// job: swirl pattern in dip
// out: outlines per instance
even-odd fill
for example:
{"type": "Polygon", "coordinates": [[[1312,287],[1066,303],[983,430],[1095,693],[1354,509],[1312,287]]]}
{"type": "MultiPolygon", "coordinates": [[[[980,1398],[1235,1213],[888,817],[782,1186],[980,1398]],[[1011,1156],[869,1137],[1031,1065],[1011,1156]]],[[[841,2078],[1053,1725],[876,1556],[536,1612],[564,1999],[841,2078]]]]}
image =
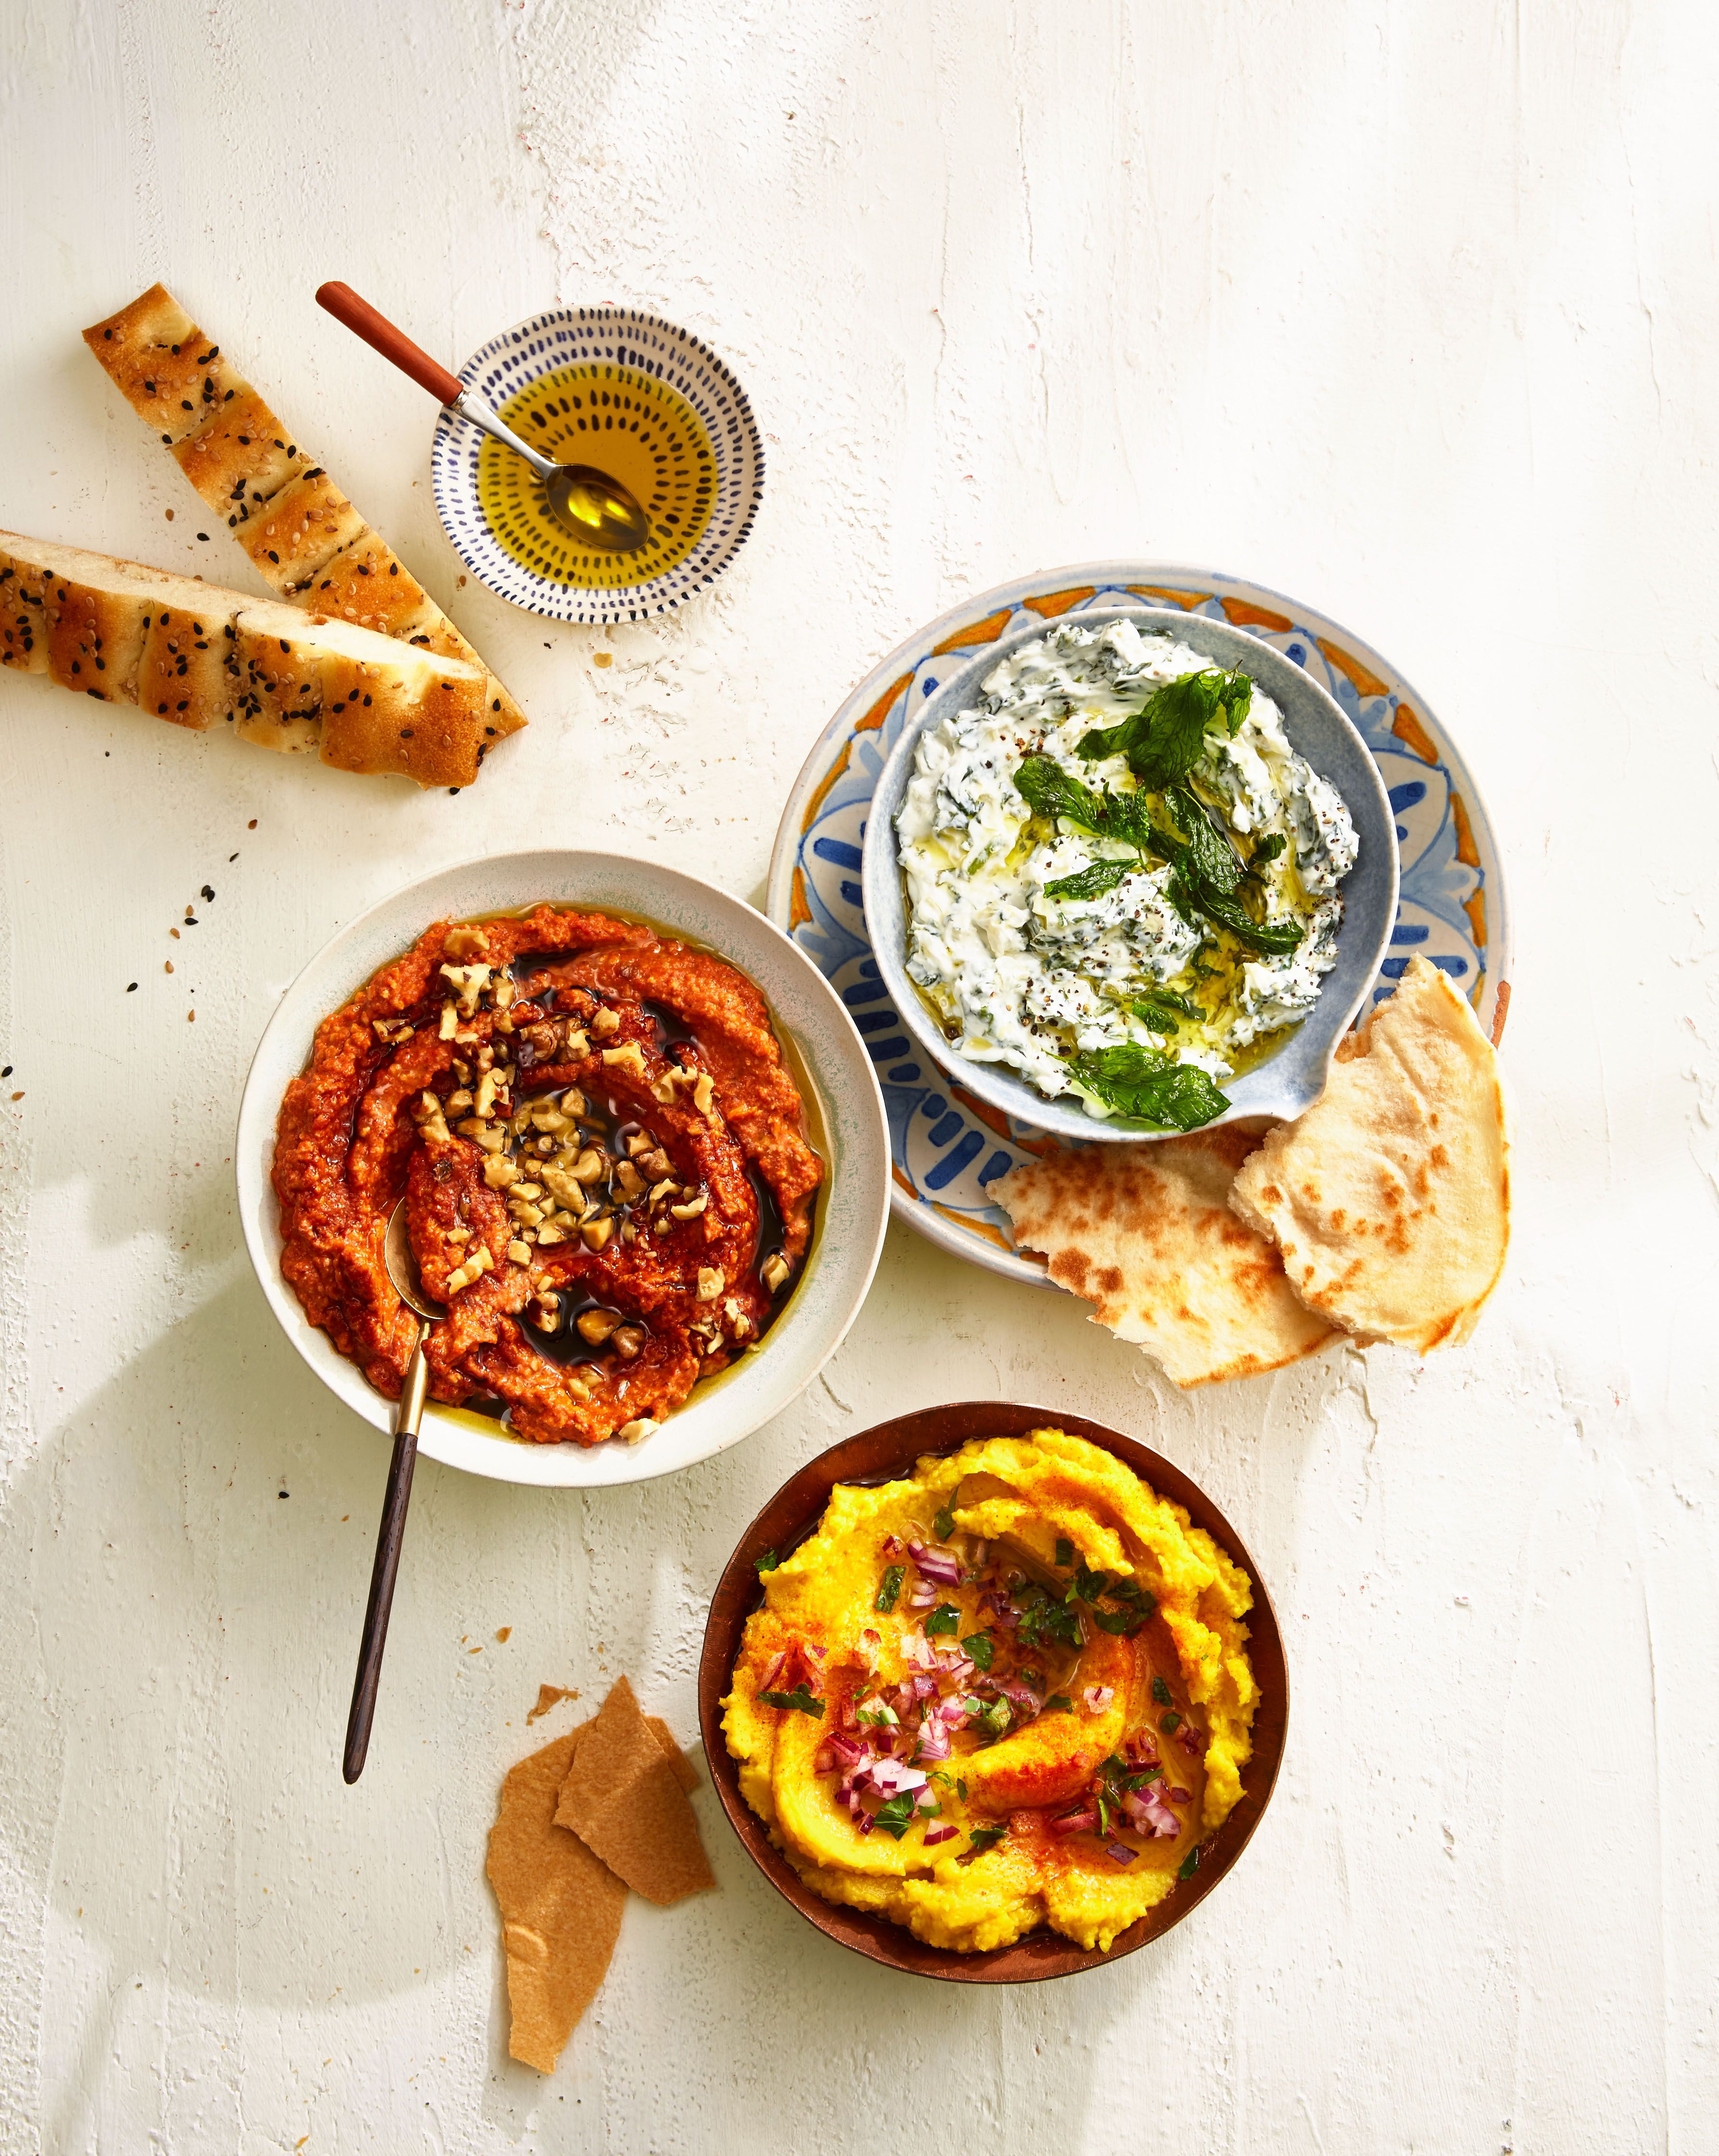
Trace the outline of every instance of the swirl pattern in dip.
{"type": "Polygon", "coordinates": [[[1201,1843],[1238,1802],[1257,1694],[1246,1645],[1251,1582],[1206,1533],[1111,1455],[1084,1440],[1048,1428],[1024,1438],[974,1440],[949,1457],[921,1459],[913,1477],[875,1486],[837,1486],[814,1532],[763,1578],[764,1605],[747,1621],[723,1723],[744,1795],[807,1883],[826,1899],[889,1917],[932,1945],[970,1952],[1005,1946],[1041,1924],[1102,1950],[1197,1868],[1201,1843]]]}
{"type": "Polygon", "coordinates": [[[803,1107],[758,990],[723,960],[634,922],[539,906],[525,916],[434,927],[318,1028],[310,1067],[288,1087],[279,1119],[273,1178],[280,1210],[283,1272],[310,1317],[385,1394],[397,1397],[417,1327],[390,1281],[382,1253],[387,1220],[402,1195],[423,1288],[448,1310],[427,1341],[432,1398],[501,1417],[519,1437],[541,1441],[643,1439],[706,1378],[758,1345],[805,1257],[823,1164],[806,1138],[803,1107]]]}

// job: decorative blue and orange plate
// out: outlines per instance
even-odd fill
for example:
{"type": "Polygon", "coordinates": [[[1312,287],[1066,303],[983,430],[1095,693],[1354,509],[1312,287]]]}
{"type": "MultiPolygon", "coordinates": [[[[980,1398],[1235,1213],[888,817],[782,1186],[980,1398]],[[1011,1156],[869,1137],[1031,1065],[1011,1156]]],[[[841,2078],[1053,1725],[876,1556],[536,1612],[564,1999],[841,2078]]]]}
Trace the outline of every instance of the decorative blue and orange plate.
{"type": "Polygon", "coordinates": [[[860,901],[861,846],[874,787],[908,715],[934,691],[953,658],[963,664],[1036,616],[1045,621],[1130,599],[1203,613],[1248,630],[1316,675],[1358,729],[1378,765],[1394,811],[1402,865],[1399,910],[1371,1000],[1387,995],[1412,956],[1429,957],[1464,991],[1495,1044],[1501,1035],[1509,1005],[1510,933],[1506,895],[1495,837],[1475,782],[1450,736],[1419,696],[1384,657],[1328,617],[1268,588],[1211,572],[1153,563],[1103,563],[1039,572],[970,598],[899,646],[853,690],[822,733],[792,790],[772,855],[767,910],[832,983],[865,1035],[883,1089],[891,1140],[894,1207],[903,1220],[952,1252],[1016,1279],[1048,1284],[1042,1260],[1016,1250],[1008,1218],[988,1193],[1010,1167],[1054,1145],[1042,1131],[979,1102],[914,1049],[880,980],[860,901]]]}

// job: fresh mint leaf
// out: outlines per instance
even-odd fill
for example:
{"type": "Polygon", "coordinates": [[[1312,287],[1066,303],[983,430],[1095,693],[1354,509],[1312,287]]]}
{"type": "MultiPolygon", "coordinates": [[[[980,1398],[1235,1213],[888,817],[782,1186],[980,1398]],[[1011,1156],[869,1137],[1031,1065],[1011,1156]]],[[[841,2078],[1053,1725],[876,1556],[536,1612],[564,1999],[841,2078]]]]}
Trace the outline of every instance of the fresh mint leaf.
{"type": "Polygon", "coordinates": [[[1230,1104],[1207,1073],[1194,1065],[1175,1063],[1162,1053],[1132,1043],[1079,1054],[1070,1058],[1067,1066],[1070,1075],[1104,1104],[1128,1117],[1185,1132],[1209,1122],[1230,1104]]]}
{"type": "Polygon", "coordinates": [[[1255,868],[1278,858],[1284,853],[1286,844],[1285,836],[1280,833],[1273,833],[1260,839],[1254,848],[1249,865],[1255,868]]]}
{"type": "Polygon", "coordinates": [[[875,1611],[888,1614],[895,1609],[905,1578],[905,1566],[895,1565],[887,1568],[883,1575],[874,1604],[875,1611]]]}
{"type": "Polygon", "coordinates": [[[994,1644],[988,1634],[981,1632],[965,1637],[961,1643],[963,1651],[979,1670],[988,1671],[992,1668],[994,1655],[994,1644]]]}
{"type": "Polygon", "coordinates": [[[1166,1034],[1174,1034],[1183,1018],[1198,1021],[1204,1014],[1190,998],[1167,991],[1153,991],[1131,1002],[1128,1007],[1132,1015],[1153,1031],[1166,1034]]]}
{"type": "Polygon", "coordinates": [[[802,1712],[816,1718],[822,1718],[824,1713],[824,1703],[813,1698],[803,1682],[792,1691],[762,1691],[757,1696],[767,1704],[782,1710],[802,1712]]]}
{"type": "Polygon", "coordinates": [[[1218,831],[1198,799],[1186,787],[1178,786],[1168,791],[1168,808],[1184,838],[1169,834],[1159,841],[1176,865],[1171,896],[1179,911],[1189,905],[1219,927],[1228,929],[1247,947],[1269,955],[1293,952],[1303,939],[1303,930],[1291,922],[1257,923],[1246,913],[1237,894],[1243,870],[1234,850],[1218,831]]]}
{"type": "Polygon", "coordinates": [[[927,1637],[941,1635],[953,1635],[958,1630],[959,1612],[955,1605],[944,1602],[939,1604],[926,1616],[923,1630],[927,1637]]]}
{"type": "Polygon", "coordinates": [[[1036,814],[1050,818],[1064,817],[1096,832],[1101,829],[1106,811],[1105,798],[1067,773],[1053,759],[1041,755],[1025,758],[1015,773],[1014,784],[1036,814]]]}
{"type": "Polygon", "coordinates": [[[1206,732],[1221,723],[1233,738],[1246,714],[1251,699],[1251,683],[1244,674],[1208,668],[1172,680],[1155,689],[1141,711],[1111,728],[1090,730],[1079,742],[1076,753],[1090,761],[1123,753],[1143,788],[1160,792],[1186,775],[1203,754],[1206,732]]]}
{"type": "Polygon", "coordinates": [[[1060,901],[1086,901],[1099,897],[1115,888],[1130,871],[1131,865],[1122,860],[1106,860],[1092,863],[1084,870],[1048,883],[1044,887],[1045,896],[1060,901]]]}

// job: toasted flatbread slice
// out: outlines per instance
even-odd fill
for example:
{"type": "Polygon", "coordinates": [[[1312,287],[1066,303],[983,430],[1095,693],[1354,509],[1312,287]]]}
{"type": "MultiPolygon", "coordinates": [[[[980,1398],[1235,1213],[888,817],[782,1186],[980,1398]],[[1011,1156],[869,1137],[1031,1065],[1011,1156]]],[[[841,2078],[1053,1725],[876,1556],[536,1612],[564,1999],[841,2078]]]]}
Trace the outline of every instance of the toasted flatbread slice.
{"type": "Polygon", "coordinates": [[[1333,1336],[1330,1324],[1308,1311],[1292,1292],[1274,1244],[1237,1219],[1227,1204],[1231,1182],[1260,1139],[1226,1125],[1216,1130],[1147,1144],[1100,1144],[1051,1153],[1014,1169],[994,1188],[1023,1246],[1045,1253],[1052,1280],[1096,1304],[1095,1320],[1152,1355],[1178,1388],[1271,1371],[1316,1352],[1333,1336]]]}
{"type": "Polygon", "coordinates": [[[101,362],[141,417],[170,445],[202,429],[245,385],[171,295],[157,284],[128,309],[85,335],[100,341],[101,362]]]}
{"type": "MultiPolygon", "coordinates": [[[[367,533],[390,563],[396,559],[253,388],[233,370],[172,295],[157,284],[124,309],[83,332],[85,343],[137,412],[158,430],[210,511],[222,516],[276,594],[312,610],[336,612],[320,601],[316,581],[338,552],[351,552],[367,533]]],[[[440,655],[482,665],[470,644],[422,591],[410,621],[370,622],[440,655]]],[[[485,747],[526,724],[524,713],[494,675],[489,675],[484,738],[485,747]]]]}
{"type": "Polygon", "coordinates": [[[1340,1049],[1321,1098],[1295,1123],[1276,1128],[1237,1176],[1231,1203],[1239,1218],[1278,1244],[1290,1282],[1311,1312],[1365,1338],[1392,1341],[1422,1352],[1467,1338],[1503,1269],[1510,1228],[1508,1124],[1496,1054],[1466,1001],[1439,968],[1419,958],[1411,961],[1396,991],[1340,1049]]]}
{"type": "Polygon", "coordinates": [[[266,747],[302,747],[305,728],[317,724],[316,745],[323,762],[365,775],[392,773],[416,778],[420,784],[464,787],[478,775],[487,679],[481,669],[460,660],[442,659],[367,629],[276,603],[248,606],[235,617],[232,664],[239,685],[238,731],[266,747]]]}
{"type": "MultiPolygon", "coordinates": [[[[377,535],[367,528],[357,538],[335,554],[312,579],[309,593],[318,613],[407,640],[427,608],[435,611],[415,578],[406,572],[377,535]]],[[[461,656],[456,650],[442,655],[461,656]]]]}
{"type": "Polygon", "coordinates": [[[0,624],[8,625],[20,648],[6,660],[112,703],[135,703],[153,716],[198,730],[228,719],[241,737],[270,748],[321,754],[323,762],[355,773],[403,774],[423,786],[464,787],[475,779],[487,738],[489,680],[481,667],[365,629],[122,559],[0,532],[0,594],[19,593],[11,603],[0,596],[0,624]]]}

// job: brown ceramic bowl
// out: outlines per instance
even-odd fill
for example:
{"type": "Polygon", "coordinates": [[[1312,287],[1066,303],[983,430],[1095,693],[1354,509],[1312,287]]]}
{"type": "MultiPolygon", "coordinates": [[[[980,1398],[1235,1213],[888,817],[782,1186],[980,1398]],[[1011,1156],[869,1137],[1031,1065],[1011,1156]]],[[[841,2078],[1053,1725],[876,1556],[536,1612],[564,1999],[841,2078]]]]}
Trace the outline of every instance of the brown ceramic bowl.
{"type": "Polygon", "coordinates": [[[880,1964],[913,1974],[960,1983],[1018,1983],[1047,1979],[1107,1964],[1168,1932],[1216,1887],[1234,1865],[1269,1802],[1283,1752],[1288,1711],[1288,1673],[1276,1617],[1257,1565],[1236,1532],[1210,1498],[1163,1456],[1117,1432],[1080,1418],[1041,1408],[988,1401],[949,1404],[896,1419],[843,1441],[799,1470],[768,1503],[743,1536],[715,1592],[706,1628],[698,1685],[700,1728],[713,1784],[731,1825],[762,1872],[796,1909],[829,1938],[880,1964]],[[1034,1931],[1008,1948],[968,1954],[925,1944],[895,1922],[825,1902],[804,1884],[739,1793],[737,1768],[722,1736],[721,1712],[747,1619],[762,1600],[755,1561],[767,1548],[787,1552],[818,1522],[835,1483],[887,1480],[911,1473],[920,1456],[950,1453],[973,1438],[1020,1435],[1042,1427],[1060,1427],[1115,1455],[1161,1495],[1181,1505],[1248,1573],[1255,1589],[1249,1650],[1261,1695],[1254,1724],[1254,1754],[1242,1775],[1243,1795],[1219,1831],[1203,1845],[1198,1871],[1116,1940],[1108,1953],[1085,1949],[1048,1928],[1034,1931]]]}

